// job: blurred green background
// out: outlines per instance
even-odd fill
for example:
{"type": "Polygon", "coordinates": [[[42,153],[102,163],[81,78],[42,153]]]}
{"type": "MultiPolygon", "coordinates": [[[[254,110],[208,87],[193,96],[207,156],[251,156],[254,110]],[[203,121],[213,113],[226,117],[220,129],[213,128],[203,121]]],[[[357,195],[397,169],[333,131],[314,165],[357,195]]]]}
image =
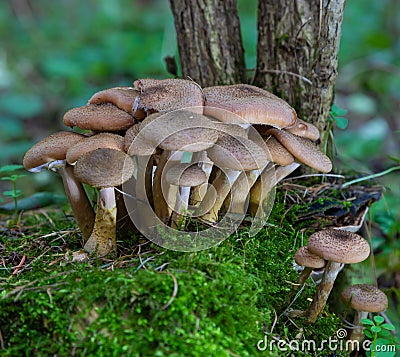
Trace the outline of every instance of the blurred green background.
{"type": "MultiPolygon", "coordinates": [[[[167,0],[34,0],[3,0],[0,4],[0,130],[0,165],[21,163],[24,153],[35,142],[55,131],[63,129],[62,118],[64,112],[71,107],[84,105],[93,93],[101,89],[121,85],[131,85],[134,79],[146,77],[164,78],[170,76],[165,69],[164,56],[178,56],[173,20],[167,0]]],[[[399,164],[400,152],[400,2],[396,0],[353,0],[347,2],[344,16],[335,104],[349,111],[346,115],[350,125],[344,130],[335,129],[335,143],[337,155],[334,172],[369,174],[379,172],[399,164]]],[[[382,281],[400,282],[399,234],[400,230],[400,194],[399,175],[395,171],[376,180],[385,187],[384,198],[371,209],[374,247],[381,253],[377,257],[377,267],[382,281]]],[[[255,68],[257,31],[256,26],[256,1],[238,0],[248,68],[255,68]]],[[[26,197],[37,191],[61,191],[61,185],[56,175],[44,172],[36,175],[31,174],[21,179],[18,185],[26,197]]],[[[11,189],[11,182],[0,181],[0,200],[9,201],[1,192],[11,189]]]]}

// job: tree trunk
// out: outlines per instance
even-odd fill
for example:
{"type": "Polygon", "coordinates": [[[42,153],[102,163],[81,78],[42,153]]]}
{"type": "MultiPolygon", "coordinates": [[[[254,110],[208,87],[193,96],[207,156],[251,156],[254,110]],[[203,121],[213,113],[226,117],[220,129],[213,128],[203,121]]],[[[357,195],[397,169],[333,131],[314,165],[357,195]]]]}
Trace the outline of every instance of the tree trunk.
{"type": "Polygon", "coordinates": [[[204,87],[223,84],[241,83],[245,81],[245,72],[244,53],[241,36],[239,19],[235,0],[192,0],[188,1],[182,0],[170,0],[171,8],[174,15],[182,73],[182,77],[188,76],[204,87]]]}
{"type": "Polygon", "coordinates": [[[258,29],[257,66],[254,80],[254,84],[273,92],[289,102],[296,110],[299,117],[317,126],[321,133],[321,146],[324,147],[329,134],[329,114],[333,99],[334,91],[334,85],[337,74],[338,55],[341,32],[341,26],[345,2],[344,0],[260,0],[258,10],[258,29]]]}

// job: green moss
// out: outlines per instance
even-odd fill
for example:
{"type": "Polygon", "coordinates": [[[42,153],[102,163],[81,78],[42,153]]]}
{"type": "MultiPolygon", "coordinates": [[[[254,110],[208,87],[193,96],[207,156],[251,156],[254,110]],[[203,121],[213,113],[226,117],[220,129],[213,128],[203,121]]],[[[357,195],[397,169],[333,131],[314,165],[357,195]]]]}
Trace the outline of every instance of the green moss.
{"type": "MultiPolygon", "coordinates": [[[[277,203],[265,228],[256,237],[249,237],[245,228],[216,247],[195,253],[181,253],[167,250],[148,244],[142,245],[138,256],[139,242],[135,237],[119,242],[121,257],[116,260],[92,260],[87,263],[74,264],[64,261],[66,249],[77,250],[82,244],[72,222],[60,211],[46,211],[47,219],[41,213],[25,216],[24,226],[29,228],[24,234],[12,236],[12,231],[0,238],[7,269],[0,270],[2,278],[0,288],[0,329],[3,337],[6,356],[67,356],[75,354],[81,356],[228,356],[285,355],[279,350],[260,352],[256,344],[271,332],[282,339],[314,338],[318,341],[333,335],[340,325],[336,316],[325,313],[312,327],[298,318],[295,323],[282,315],[288,305],[288,296],[297,275],[292,266],[294,252],[302,243],[302,234],[286,218],[284,205],[277,203]],[[11,275],[22,254],[27,254],[30,266],[21,268],[20,275],[11,275]],[[12,261],[8,259],[13,251],[19,258],[12,261]],[[299,325],[303,332],[299,338],[299,325]],[[275,316],[281,316],[275,324],[275,316]]],[[[294,308],[305,308],[314,291],[311,286],[305,289],[294,308]]]]}

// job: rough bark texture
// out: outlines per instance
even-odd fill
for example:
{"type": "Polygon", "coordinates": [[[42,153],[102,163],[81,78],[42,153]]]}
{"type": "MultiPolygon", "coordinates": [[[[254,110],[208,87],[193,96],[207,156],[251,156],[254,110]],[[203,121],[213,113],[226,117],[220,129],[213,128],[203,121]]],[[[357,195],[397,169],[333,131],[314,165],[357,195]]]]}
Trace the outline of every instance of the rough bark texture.
{"type": "Polygon", "coordinates": [[[334,89],[334,84],[337,74],[338,53],[341,34],[341,26],[345,0],[260,0],[258,11],[258,29],[257,66],[254,81],[255,85],[266,88],[289,102],[296,110],[299,117],[317,126],[322,134],[321,141],[323,145],[327,141],[329,113],[333,99],[334,89]]]}
{"type": "Polygon", "coordinates": [[[203,87],[222,84],[242,83],[245,79],[245,72],[244,53],[241,36],[239,19],[235,0],[192,0],[188,1],[182,0],[170,0],[171,8],[174,16],[182,71],[182,77],[189,76],[203,87]]]}

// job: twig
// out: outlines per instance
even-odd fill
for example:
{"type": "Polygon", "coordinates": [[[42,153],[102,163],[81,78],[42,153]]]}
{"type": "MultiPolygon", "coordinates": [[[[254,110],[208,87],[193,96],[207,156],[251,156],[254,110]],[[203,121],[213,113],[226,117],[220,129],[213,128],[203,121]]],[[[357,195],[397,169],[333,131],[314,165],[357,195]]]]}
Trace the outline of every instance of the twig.
{"type": "Polygon", "coordinates": [[[344,188],[353,184],[382,176],[392,172],[396,170],[400,170],[400,166],[394,166],[384,171],[366,176],[356,179],[352,180],[347,182],[342,185],[342,188],[344,188]]]}
{"type": "Polygon", "coordinates": [[[5,349],[4,341],[1,330],[0,331],[0,347],[1,349],[5,349]]]}
{"type": "Polygon", "coordinates": [[[171,305],[177,294],[178,290],[178,283],[176,278],[171,272],[167,271],[163,271],[159,273],[166,274],[167,274],[171,276],[173,280],[174,284],[173,292],[172,293],[171,297],[167,303],[161,308],[161,310],[165,310],[166,309],[171,305]]]}
{"type": "Polygon", "coordinates": [[[26,254],[24,253],[19,264],[15,267],[15,269],[12,274],[12,275],[16,275],[21,267],[22,267],[26,259],[26,254]]]}

